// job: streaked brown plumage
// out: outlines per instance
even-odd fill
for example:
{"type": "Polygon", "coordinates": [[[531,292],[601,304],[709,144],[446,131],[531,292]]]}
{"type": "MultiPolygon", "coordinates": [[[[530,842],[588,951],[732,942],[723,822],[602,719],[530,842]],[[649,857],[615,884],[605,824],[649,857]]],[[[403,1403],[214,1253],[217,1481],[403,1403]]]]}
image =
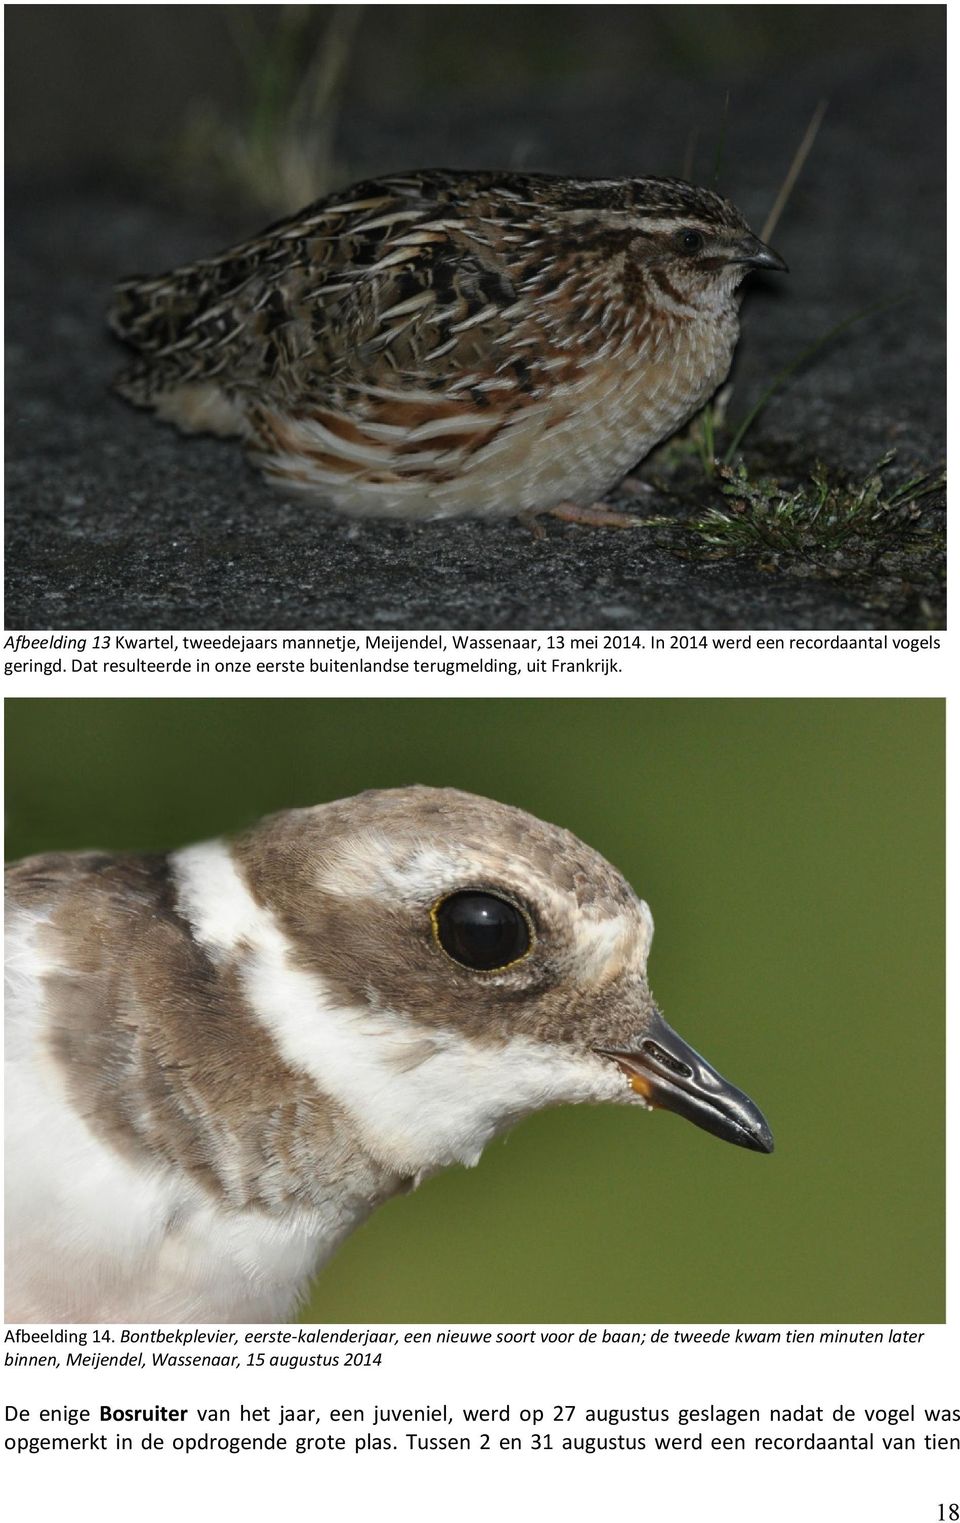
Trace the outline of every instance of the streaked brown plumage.
{"type": "Polygon", "coordinates": [[[584,510],[703,405],[728,372],[738,333],[738,286],[750,268],[786,269],[782,260],[754,236],[733,204],[711,191],[667,179],[596,180],[436,170],[367,181],[309,207],[245,244],[156,279],[131,279],[120,286],[110,319],[114,331],[140,353],[136,365],[117,382],[121,395],[185,429],[240,436],[267,477],[354,515],[428,518],[530,514],[570,505],[584,510]]]}

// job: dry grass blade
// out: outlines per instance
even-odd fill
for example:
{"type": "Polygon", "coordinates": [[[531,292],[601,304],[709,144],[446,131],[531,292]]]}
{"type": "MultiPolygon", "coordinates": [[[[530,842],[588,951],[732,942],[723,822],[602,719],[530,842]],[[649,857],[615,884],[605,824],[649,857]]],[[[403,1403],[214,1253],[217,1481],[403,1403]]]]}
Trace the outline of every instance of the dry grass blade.
{"type": "Polygon", "coordinates": [[[761,241],[767,243],[771,238],[805,162],[812,148],[829,105],[826,100],[821,100],[815,110],[802,140],[799,145],[773,205],[760,234],[761,241]]]}
{"type": "Polygon", "coordinates": [[[692,181],[698,137],[698,127],[692,126],[688,133],[681,171],[681,178],[688,181],[692,181]]]}
{"type": "Polygon", "coordinates": [[[722,170],[730,108],[730,93],[728,89],[725,94],[723,111],[715,161],[712,184],[716,185],[719,182],[722,170]]]}
{"type": "Polygon", "coordinates": [[[311,122],[329,122],[333,117],[338,97],[342,90],[347,68],[351,60],[354,41],[364,10],[363,5],[338,5],[332,7],[323,40],[323,47],[318,49],[299,90],[294,105],[294,117],[311,122]]]}

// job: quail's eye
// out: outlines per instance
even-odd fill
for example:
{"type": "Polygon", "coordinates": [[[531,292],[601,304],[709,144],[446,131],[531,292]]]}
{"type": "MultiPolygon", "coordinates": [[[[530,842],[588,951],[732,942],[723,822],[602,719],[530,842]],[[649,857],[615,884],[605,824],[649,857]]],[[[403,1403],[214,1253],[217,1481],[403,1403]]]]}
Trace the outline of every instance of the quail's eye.
{"type": "Polygon", "coordinates": [[[675,235],[674,240],[677,247],[686,254],[694,254],[702,250],[704,246],[704,238],[702,233],[692,228],[686,228],[678,231],[675,235]]]}
{"type": "Polygon", "coordinates": [[[502,969],[519,960],[531,949],[531,930],[527,918],[515,905],[494,895],[477,891],[465,891],[452,894],[433,908],[432,917],[435,934],[442,949],[457,963],[476,971],[492,971],[502,969]]]}

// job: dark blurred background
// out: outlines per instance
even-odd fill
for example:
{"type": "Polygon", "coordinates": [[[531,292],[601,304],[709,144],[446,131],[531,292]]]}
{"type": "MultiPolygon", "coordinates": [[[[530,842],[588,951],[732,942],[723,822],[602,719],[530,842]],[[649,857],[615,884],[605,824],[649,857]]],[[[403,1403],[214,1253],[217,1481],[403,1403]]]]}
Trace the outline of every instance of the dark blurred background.
{"type": "Polygon", "coordinates": [[[671,1114],[583,1107],[539,1114],[488,1148],[477,1170],[451,1169],[376,1213],[320,1276],[308,1315],[321,1320],[923,1322],[944,1319],[944,704],[928,700],[417,701],[16,701],[6,703],[8,850],[11,857],[53,848],[162,849],[244,826],[265,812],[410,782],[457,786],[512,803],[571,829],[617,864],[651,905],[657,926],[649,971],[656,996],[678,1031],[760,1104],[773,1127],[777,1149],[769,1159],[722,1143],[671,1114]]]}
{"type": "MultiPolygon", "coordinates": [[[[406,167],[404,152],[431,159],[440,125],[443,152],[458,164],[521,164],[597,173],[680,172],[693,130],[699,133],[701,173],[714,168],[728,90],[731,94],[728,178],[739,180],[741,138],[737,128],[761,82],[785,72],[808,89],[810,103],[842,89],[880,55],[888,57],[889,108],[897,110],[897,86],[942,43],[945,6],[901,6],[710,6],[83,6],[12,7],[7,14],[7,165],[15,172],[103,172],[150,162],[184,141],[185,125],[213,115],[242,132],[255,112],[290,112],[296,87],[325,74],[316,103],[334,119],[336,161],[346,175],[406,167]],[[644,142],[644,101],[654,91],[658,121],[645,124],[656,154],[644,142]],[[590,113],[599,113],[607,130],[600,144],[590,131],[590,113]],[[560,141],[556,132],[565,113],[571,118],[560,141]]],[[[797,139],[806,121],[793,124],[797,139]]]]}
{"type": "MultiPolygon", "coordinates": [[[[565,628],[928,627],[942,624],[942,494],[924,502],[924,543],[852,542],[844,556],[707,555],[681,533],[594,534],[555,525],[538,546],[515,523],[392,524],[351,522],[266,487],[245,465],[235,444],[181,437],[107,394],[124,356],[104,328],[111,287],[118,278],[208,256],[321,193],[366,174],[429,165],[535,169],[602,176],[668,174],[719,185],[759,231],[819,100],[829,102],[824,123],[773,239],[792,267],[789,278],[750,281],[728,417],[739,423],[781,370],[836,327],[866,312],[776,394],[746,443],[753,471],[804,484],[819,459],[834,479],[863,481],[891,449],[898,483],[941,468],[944,449],[945,6],[18,6],[6,8],[8,207],[8,627],[235,628],[353,627],[565,628]]],[[[647,465],[659,485],[652,509],[682,519],[713,489],[647,465]]]]}

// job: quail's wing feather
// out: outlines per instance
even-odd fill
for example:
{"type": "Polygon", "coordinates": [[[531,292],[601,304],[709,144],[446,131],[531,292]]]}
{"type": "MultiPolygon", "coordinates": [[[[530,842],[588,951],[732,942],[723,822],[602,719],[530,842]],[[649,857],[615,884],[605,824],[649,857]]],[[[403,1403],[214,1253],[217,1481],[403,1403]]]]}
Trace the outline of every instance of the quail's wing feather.
{"type": "Polygon", "coordinates": [[[144,357],[138,374],[150,373],[154,390],[214,376],[233,391],[253,388],[275,399],[295,403],[298,396],[335,395],[340,388],[441,386],[453,380],[462,391],[483,382],[495,390],[517,306],[516,257],[525,236],[484,211],[491,199],[487,176],[469,179],[440,171],[368,182],[318,203],[217,258],[198,262],[156,279],[133,279],[119,286],[110,325],[144,357]]]}

